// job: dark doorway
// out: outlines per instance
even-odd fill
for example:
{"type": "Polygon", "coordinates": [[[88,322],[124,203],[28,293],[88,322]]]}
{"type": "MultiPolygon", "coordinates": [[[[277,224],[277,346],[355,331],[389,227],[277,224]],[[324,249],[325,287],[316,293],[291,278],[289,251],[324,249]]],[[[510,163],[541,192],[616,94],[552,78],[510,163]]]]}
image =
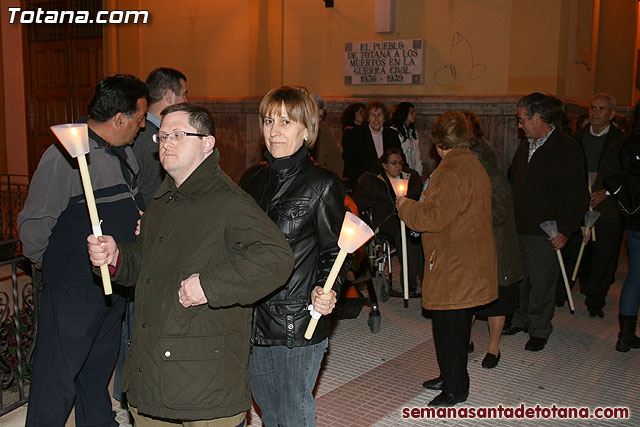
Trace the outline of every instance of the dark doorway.
{"type": "MultiPolygon", "coordinates": [[[[33,175],[42,154],[56,139],[49,129],[51,125],[77,121],[82,116],[87,116],[87,105],[96,84],[103,76],[103,48],[101,24],[54,24],[35,23],[25,25],[23,37],[25,85],[27,123],[28,157],[29,174],[33,175]]],[[[102,0],[21,0],[21,9],[35,11],[39,8],[46,10],[87,10],[93,15],[102,8],[102,0]]]]}

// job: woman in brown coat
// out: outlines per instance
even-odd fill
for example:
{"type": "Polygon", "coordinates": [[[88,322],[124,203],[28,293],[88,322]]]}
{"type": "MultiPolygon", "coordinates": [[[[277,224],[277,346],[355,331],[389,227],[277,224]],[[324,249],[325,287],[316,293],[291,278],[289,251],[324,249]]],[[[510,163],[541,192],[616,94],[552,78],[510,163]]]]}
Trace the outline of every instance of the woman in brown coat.
{"type": "Polygon", "coordinates": [[[467,348],[470,336],[474,308],[488,303],[498,298],[497,279],[497,257],[492,225],[491,184],[485,169],[469,149],[474,139],[469,121],[463,114],[450,111],[437,118],[431,133],[431,137],[442,160],[430,179],[423,203],[403,198],[398,199],[399,216],[412,229],[422,233],[422,240],[425,257],[425,269],[423,283],[423,307],[431,311],[434,339],[440,372],[440,377],[424,382],[423,387],[443,391],[430,402],[428,406],[452,406],[468,399],[469,379],[467,368],[467,348]]]}

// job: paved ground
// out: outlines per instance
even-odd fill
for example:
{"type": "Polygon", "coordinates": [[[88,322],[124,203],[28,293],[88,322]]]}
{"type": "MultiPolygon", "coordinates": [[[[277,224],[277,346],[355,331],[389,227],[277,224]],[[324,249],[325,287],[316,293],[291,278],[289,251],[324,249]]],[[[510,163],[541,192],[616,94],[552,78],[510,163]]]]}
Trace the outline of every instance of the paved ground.
{"type": "MultiPolygon", "coordinates": [[[[466,409],[503,406],[518,407],[523,403],[529,407],[542,406],[613,407],[630,408],[631,418],[624,420],[606,420],[598,419],[576,420],[525,421],[462,419],[432,420],[402,418],[402,407],[423,407],[437,394],[421,387],[423,381],[438,374],[431,329],[431,321],[423,317],[417,300],[411,300],[409,309],[403,308],[401,299],[393,298],[381,305],[382,325],[380,334],[371,334],[367,325],[368,311],[366,307],[357,319],[340,321],[336,326],[319,380],[316,395],[318,405],[317,418],[319,426],[401,426],[424,425],[494,426],[515,425],[593,425],[640,426],[640,349],[623,354],[614,350],[617,333],[617,303],[622,281],[626,275],[626,259],[622,256],[616,283],[610,291],[604,319],[589,319],[583,304],[584,297],[574,290],[577,312],[572,316],[566,307],[557,310],[554,319],[554,331],[545,349],[537,354],[524,351],[527,336],[523,334],[502,338],[502,360],[494,370],[483,369],[480,364],[485,354],[488,338],[487,323],[479,320],[472,328],[476,351],[469,358],[471,385],[469,400],[457,407],[466,409]]],[[[24,424],[24,408],[18,413],[0,418],[0,426],[18,426],[24,424]]],[[[250,415],[250,426],[263,425],[253,410],[250,415]]],[[[118,417],[124,427],[124,412],[119,412],[118,417]]]]}

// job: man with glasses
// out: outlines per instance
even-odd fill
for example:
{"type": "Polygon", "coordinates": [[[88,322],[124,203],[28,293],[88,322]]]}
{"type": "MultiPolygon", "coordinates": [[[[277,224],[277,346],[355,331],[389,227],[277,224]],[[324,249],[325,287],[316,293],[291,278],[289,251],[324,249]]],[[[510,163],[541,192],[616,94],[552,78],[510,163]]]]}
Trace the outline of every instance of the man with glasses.
{"type": "Polygon", "coordinates": [[[533,93],[520,99],[517,105],[518,127],[523,131],[525,138],[519,145],[513,158],[510,173],[514,204],[514,211],[524,277],[520,286],[520,304],[513,317],[512,325],[504,330],[503,335],[512,335],[521,331],[528,332],[530,337],[524,349],[530,351],[540,351],[544,348],[551,333],[555,302],[555,288],[561,271],[555,251],[562,248],[573,231],[578,229],[582,218],[587,208],[588,194],[584,181],[585,176],[583,156],[579,147],[573,139],[559,131],[553,124],[552,102],[542,93],[533,93]],[[547,220],[556,220],[559,234],[551,240],[538,225],[547,220]]]}
{"type": "Polygon", "coordinates": [[[189,426],[242,426],[251,404],[247,371],[251,331],[252,304],[284,284],[293,269],[293,257],[289,245],[275,225],[250,196],[240,189],[220,168],[213,121],[208,111],[200,106],[184,103],[171,106],[162,111],[162,123],[154,140],[159,144],[159,159],[168,175],[156,193],[155,198],[141,220],[140,233],[135,243],[116,243],[112,236],[88,237],[89,253],[94,266],[109,263],[115,283],[129,283],[136,280],[136,323],[124,369],[123,385],[136,425],[173,425],[189,419],[189,426]]]}
{"type": "MultiPolygon", "coordinates": [[[[113,295],[104,296],[100,279],[93,274],[86,250],[86,234],[92,229],[76,159],[70,159],[62,147],[55,143],[46,150],[32,178],[26,203],[18,218],[20,237],[24,254],[37,265],[41,264],[44,286],[40,310],[26,426],[64,426],[74,403],[76,424],[86,426],[118,426],[107,389],[117,354],[125,302],[115,286],[113,295]]],[[[134,230],[143,204],[136,185],[137,163],[129,145],[144,122],[147,106],[148,88],[142,81],[133,76],[115,75],[98,83],[88,109],[89,146],[88,165],[103,231],[124,242],[135,240],[134,230]]]]}
{"type": "MultiPolygon", "coordinates": [[[[137,179],[139,190],[144,203],[141,210],[145,211],[149,206],[156,191],[164,179],[165,173],[160,163],[158,155],[158,145],[152,141],[153,136],[157,133],[161,123],[160,114],[163,109],[169,106],[187,101],[187,78],[183,73],[175,69],[163,67],[153,70],[148,76],[146,82],[149,89],[149,104],[144,128],[140,130],[134,141],[133,149],[139,168],[137,179]]],[[[122,366],[128,350],[127,346],[135,318],[135,314],[132,290],[124,290],[128,301],[122,330],[121,343],[115,374],[113,397],[124,404],[127,398],[121,393],[121,376],[122,366]]]]}

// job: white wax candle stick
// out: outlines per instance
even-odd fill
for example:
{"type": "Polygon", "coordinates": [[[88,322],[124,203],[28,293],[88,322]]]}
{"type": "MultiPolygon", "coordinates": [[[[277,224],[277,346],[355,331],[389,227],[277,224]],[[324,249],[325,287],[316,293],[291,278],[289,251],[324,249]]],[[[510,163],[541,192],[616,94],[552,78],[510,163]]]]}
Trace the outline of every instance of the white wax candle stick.
{"type": "Polygon", "coordinates": [[[408,281],[408,270],[407,251],[406,230],[406,226],[403,220],[400,221],[401,227],[401,231],[402,253],[403,275],[403,285],[404,299],[407,300],[409,299],[408,281]]]}
{"type": "MultiPolygon", "coordinates": [[[[82,154],[77,157],[87,204],[94,235],[98,237],[102,235],[99,218],[94,196],[90,177],[85,155],[82,154]]],[[[108,266],[105,262],[100,268],[103,285],[104,295],[112,295],[112,288],[108,266]]]]}
{"type": "Polygon", "coordinates": [[[586,244],[584,240],[585,239],[583,239],[580,247],[575,267],[574,268],[571,280],[574,281],[576,280],[578,269],[579,271],[579,265],[580,265],[584,249],[586,244]]]}
{"type": "Polygon", "coordinates": [[[574,302],[573,300],[571,291],[564,263],[562,257],[560,249],[556,250],[556,251],[560,266],[563,278],[568,299],[571,312],[575,312],[574,302]]]}
{"type": "MultiPolygon", "coordinates": [[[[323,292],[326,294],[331,291],[340,270],[348,253],[341,248],[332,267],[323,287],[323,292]]],[[[311,318],[305,333],[304,336],[307,340],[311,339],[317,326],[320,316],[315,317],[312,311],[312,318],[311,318]]]]}

